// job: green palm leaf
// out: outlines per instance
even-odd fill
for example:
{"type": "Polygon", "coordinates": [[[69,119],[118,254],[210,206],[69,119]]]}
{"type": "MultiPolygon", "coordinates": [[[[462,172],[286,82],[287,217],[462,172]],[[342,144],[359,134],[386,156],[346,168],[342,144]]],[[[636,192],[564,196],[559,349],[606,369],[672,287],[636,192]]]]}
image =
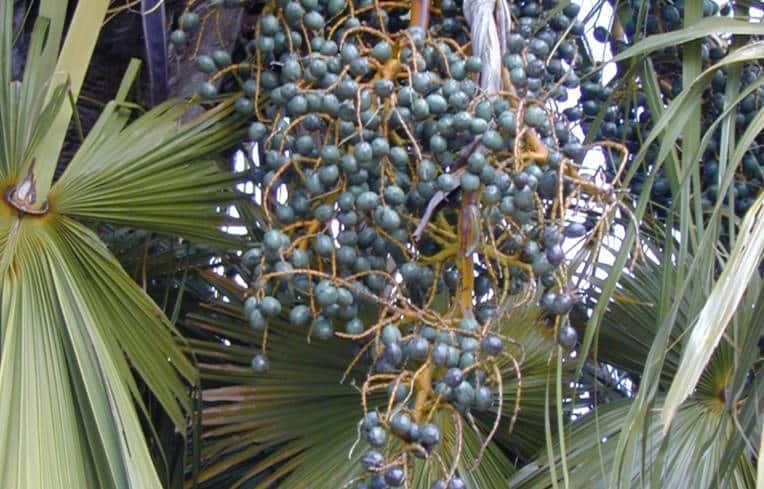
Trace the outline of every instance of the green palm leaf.
{"type": "Polygon", "coordinates": [[[223,104],[208,112],[200,119],[179,127],[177,121],[186,108],[176,103],[165,103],[145,114],[135,123],[127,125],[131,113],[116,102],[110,102],[65,172],[49,193],[50,205],[63,214],[87,220],[96,220],[145,229],[167,234],[177,234],[196,241],[221,246],[240,245],[240,240],[220,233],[220,227],[231,222],[220,203],[231,202],[236,196],[231,189],[242,176],[222,171],[215,159],[201,160],[199,155],[208,155],[216,148],[230,146],[242,137],[239,124],[231,124],[231,104],[223,104]]]}
{"type": "Polygon", "coordinates": [[[94,235],[76,222],[64,218],[57,220],[17,220],[19,241],[14,253],[14,265],[4,273],[0,286],[2,293],[3,355],[0,367],[0,385],[15,390],[0,400],[0,418],[4,425],[2,487],[43,487],[55,485],[74,487],[160,487],[131,398],[138,395],[130,367],[135,368],[158,395],[175,421],[181,426],[186,402],[185,386],[175,370],[188,380],[194,379],[194,371],[174,345],[169,324],[156,328],[156,319],[161,313],[141,291],[137,289],[94,235]],[[61,460],[52,470],[39,470],[44,460],[61,460]],[[151,348],[146,348],[145,337],[153,337],[151,348]],[[157,364],[157,357],[171,360],[157,364]]]}
{"type": "Polygon", "coordinates": [[[137,118],[124,102],[137,72],[137,63],[130,66],[117,100],[108,104],[60,179],[52,183],[52,174],[72,111],[69,98],[76,99],[108,2],[80,2],[69,28],[67,38],[56,63],[67,2],[41,1],[40,13],[61,16],[36,21],[23,82],[10,82],[10,24],[14,2],[5,0],[0,3],[0,185],[3,192],[0,211],[0,487],[12,489],[51,487],[94,488],[161,488],[163,475],[157,472],[145,435],[150,417],[144,400],[148,394],[158,401],[179,433],[184,435],[190,406],[189,385],[197,382],[197,372],[178,346],[178,332],[148,295],[135,284],[96,233],[84,223],[116,223],[222,246],[237,242],[220,230],[229,220],[224,209],[238,198],[232,188],[239,179],[208,156],[230,145],[241,133],[242,121],[227,103],[184,124],[178,122],[187,107],[172,101],[137,118]],[[38,192],[24,203],[21,189],[38,192]]]}
{"type": "MultiPolygon", "coordinates": [[[[633,470],[623,483],[624,487],[642,487],[647,485],[653,469],[662,468],[657,487],[721,487],[716,469],[725,455],[725,443],[735,429],[734,420],[723,411],[717,403],[692,401],[683,406],[677,413],[671,433],[667,439],[663,439],[661,422],[657,417],[653,417],[645,436],[640,438],[644,452],[631,453],[633,470]],[[659,465],[666,452],[670,454],[663,466],[659,465]]],[[[573,424],[566,442],[570,477],[569,488],[609,488],[609,478],[614,466],[618,436],[624,426],[623,421],[630,409],[631,401],[619,401],[599,408],[597,415],[589,415],[585,420],[573,424]]],[[[518,489],[549,489],[563,483],[562,478],[552,479],[549,466],[555,465],[559,474],[559,457],[551,464],[544,453],[527,465],[510,479],[510,487],[518,489]]],[[[743,452],[736,457],[732,476],[727,487],[736,488],[753,488],[754,470],[750,460],[743,452]]]]}

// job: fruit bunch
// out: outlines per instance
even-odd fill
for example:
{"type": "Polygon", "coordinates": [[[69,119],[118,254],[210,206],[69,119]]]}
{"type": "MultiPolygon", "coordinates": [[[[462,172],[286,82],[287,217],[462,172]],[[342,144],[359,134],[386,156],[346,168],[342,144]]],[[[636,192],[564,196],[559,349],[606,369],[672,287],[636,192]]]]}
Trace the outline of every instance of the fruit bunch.
{"type": "MultiPolygon", "coordinates": [[[[501,415],[502,374],[498,361],[519,362],[497,324],[504,312],[532,301],[540,305],[567,348],[576,345],[575,333],[564,319],[577,302],[563,245],[566,237],[596,240],[607,231],[606,216],[592,233],[572,217],[587,206],[614,209],[611,187],[599,185],[582,169],[586,150],[557,106],[578,83],[576,39],[584,33],[576,5],[558,6],[556,1],[519,1],[511,6],[518,19],[502,45],[501,91],[485,91],[481,86],[484,57],[470,51],[468,26],[460,3],[448,0],[439,3],[359,0],[277,0],[263,4],[253,33],[239,61],[226,52],[198,53],[196,67],[211,77],[199,90],[200,99],[214,99],[223,76],[238,84],[237,110],[252,118],[248,137],[257,144],[258,163],[252,170],[263,216],[263,242],[244,253],[242,263],[251,273],[251,289],[243,309],[251,327],[263,334],[262,351],[251,360],[254,371],[267,372],[267,334],[271,319],[280,315],[316,341],[338,336],[356,345],[350,366],[365,357],[373,366],[359,388],[365,414],[361,432],[369,449],[362,458],[363,472],[357,488],[400,487],[410,479],[415,458],[432,459],[442,437],[435,419],[441,413],[451,414],[457,423],[471,412],[496,411],[496,425],[484,442],[489,444],[501,415]],[[386,390],[388,403],[369,406],[369,393],[386,390]]],[[[189,12],[179,19],[182,34],[172,34],[179,43],[204,20],[189,12]]],[[[433,488],[465,488],[454,467],[444,467],[442,478],[433,488]]]]}
{"type": "MultiPolygon", "coordinates": [[[[620,143],[629,150],[629,161],[643,148],[654,121],[643,86],[618,76],[604,84],[598,71],[581,84],[580,104],[566,110],[569,119],[579,121],[595,139],[620,143]],[[630,84],[627,91],[622,88],[625,81],[630,84]]],[[[748,63],[730,84],[730,67],[718,68],[702,95],[702,117],[701,134],[705,134],[717,122],[708,139],[700,161],[702,175],[698,189],[707,210],[717,201],[720,181],[721,140],[722,126],[717,121],[732,100],[727,94],[728,84],[738,93],[748,92],[735,107],[735,139],[739,140],[761,106],[764,88],[756,83],[762,72],[761,61],[748,63]]],[[[612,54],[619,53],[632,46],[645,36],[670,32],[681,28],[685,12],[683,0],[650,1],[632,0],[622,4],[619,15],[613,18],[611,29],[600,25],[593,30],[594,39],[610,46],[612,54]]],[[[747,211],[764,185],[764,152],[761,148],[764,139],[760,134],[746,153],[735,172],[733,188],[734,211],[740,217],[747,211]]],[[[650,53],[650,60],[660,86],[662,103],[668,106],[683,89],[681,47],[669,46],[650,53]]],[[[734,39],[723,36],[706,36],[699,41],[699,48],[704,70],[713,66],[728,54],[734,39]]],[[[666,172],[661,168],[651,189],[651,199],[656,205],[652,213],[663,217],[674,202],[666,172]]],[[[652,172],[659,147],[655,142],[648,146],[644,165],[640,166],[630,184],[634,194],[638,195],[652,172]]],[[[735,13],[733,4],[726,2],[719,4],[710,0],[704,0],[702,16],[743,17],[750,14],[740,6],[735,13]]],[[[614,177],[621,162],[619,152],[615,161],[610,162],[606,169],[610,178],[614,177]]]]}

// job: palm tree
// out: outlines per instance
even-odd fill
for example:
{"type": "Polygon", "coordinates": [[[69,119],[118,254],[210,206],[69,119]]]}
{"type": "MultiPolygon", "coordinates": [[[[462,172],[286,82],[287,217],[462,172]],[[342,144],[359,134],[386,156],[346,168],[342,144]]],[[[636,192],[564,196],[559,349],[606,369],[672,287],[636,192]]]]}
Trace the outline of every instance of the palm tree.
{"type": "Polygon", "coordinates": [[[148,295],[132,280],[93,229],[100,224],[144,229],[224,248],[237,243],[219,229],[229,219],[219,208],[237,197],[232,188],[238,177],[221,168],[214,154],[240,138],[240,120],[226,103],[183,124],[177,123],[187,106],[174,102],[161,103],[147,113],[127,100],[140,65],[130,63],[114,100],[106,105],[60,176],[53,180],[65,138],[76,104],[109,1],[79,2],[70,21],[66,22],[67,2],[44,0],[38,3],[21,80],[12,78],[14,1],[0,1],[0,184],[4,193],[0,206],[0,387],[0,486],[11,488],[66,487],[121,487],[160,488],[166,476],[157,472],[147,443],[158,435],[145,424],[152,414],[147,409],[146,396],[156,399],[181,435],[191,408],[189,389],[198,380],[195,368],[177,345],[178,332],[148,295]]]}
{"type": "MultiPolygon", "coordinates": [[[[243,176],[225,171],[216,154],[243,139],[241,113],[254,115],[250,133],[263,163],[279,168],[283,149],[301,119],[267,127],[261,121],[278,115],[280,94],[261,85],[264,70],[291,78],[305,68],[288,58],[262,65],[270,40],[257,38],[238,51],[240,64],[215,51],[213,64],[197,62],[216,84],[202,85],[202,96],[242,84],[235,107],[230,99],[182,124],[188,106],[169,102],[145,112],[127,99],[138,68],[131,63],[113,101],[105,106],[67,164],[62,164],[62,147],[83,82],[109,1],[79,2],[68,25],[65,2],[42,0],[29,38],[23,78],[15,79],[12,68],[14,1],[0,1],[0,188],[0,481],[3,487],[182,487],[222,488],[309,488],[364,487],[361,460],[372,439],[364,435],[365,412],[376,411],[384,421],[421,391],[430,396],[429,376],[399,392],[399,383],[379,382],[363,393],[379,355],[358,355],[372,343],[352,342],[296,327],[287,310],[252,320],[252,298],[264,289],[265,254],[259,245],[240,259],[224,251],[243,244],[219,231],[230,219],[223,210],[234,201],[252,242],[273,242],[272,230],[295,233],[272,185],[301,190],[283,168],[268,174],[255,164],[250,175],[264,199],[243,203],[233,189],[243,176]],[[163,302],[153,278],[178,269],[168,235],[213,247],[188,251],[177,307],[159,308],[149,294],[163,302]],[[203,266],[212,255],[225,266],[225,275],[187,271],[203,266]],[[181,433],[189,458],[173,452],[178,444],[167,431],[181,433]],[[143,290],[124,269],[144,267],[143,290]],[[153,404],[160,406],[172,429],[155,422],[153,404]],[[157,244],[148,259],[135,242],[157,244]]],[[[491,256],[448,262],[491,233],[473,224],[490,218],[477,211],[457,216],[447,208],[456,204],[470,212],[490,201],[446,197],[414,217],[437,228],[454,242],[424,242],[420,251],[435,263],[434,281],[457,268],[464,281],[432,289],[433,311],[469,319],[497,308],[489,331],[505,339],[504,352],[486,361],[495,400],[486,410],[448,408],[423,412],[412,402],[412,414],[439,426],[440,444],[431,454],[411,435],[406,468],[409,488],[436,488],[444,474],[461,478],[471,488],[760,487],[764,484],[761,339],[764,329],[760,265],[764,251],[759,135],[763,126],[760,28],[740,1],[719,15],[712,2],[600,2],[579,16],[594,19],[609,6],[615,12],[589,36],[580,36],[570,47],[582,62],[571,69],[586,81],[579,104],[564,112],[548,99],[550,113],[564,122],[585,111],[578,128],[603,155],[612,190],[561,172],[584,188],[571,211],[590,212],[585,241],[568,255],[571,278],[583,300],[571,313],[552,314],[540,290],[511,288],[506,304],[497,302],[498,288],[476,295],[472,276],[486,276],[491,256]],[[603,81],[596,51],[610,48],[617,69],[612,81],[603,81]]],[[[460,5],[445,0],[430,11],[428,2],[416,2],[409,17],[400,2],[353,2],[353,12],[377,12],[358,32],[395,36],[404,21],[431,27],[431,35],[452,35],[451,44],[467,44],[462,24],[460,5]]],[[[533,37],[525,18],[533,17],[567,35],[573,28],[568,2],[521,2],[507,6],[512,28],[533,37]]],[[[307,22],[279,42],[290,48],[325,25],[302,14],[289,20],[278,17],[265,30],[275,33],[284,22],[307,22]]],[[[511,90],[523,84],[523,72],[504,75],[508,112],[545,105],[511,90]]],[[[446,144],[400,129],[390,140],[412,154],[446,144]]],[[[533,128],[523,127],[519,158],[546,159],[533,128]]],[[[404,276],[394,242],[408,239],[400,233],[386,243],[384,266],[404,276]]],[[[273,294],[286,305],[303,283],[295,279],[273,294]]],[[[307,2],[305,9],[344,12],[347,2],[307,2]]],[[[367,304],[357,314],[369,323],[386,304],[367,304]]],[[[392,76],[404,63],[369,64],[392,76]]],[[[543,131],[542,113],[518,118],[543,131]]],[[[308,204],[311,210],[335,196],[331,191],[308,204]]],[[[420,40],[411,30],[401,51],[420,40]]],[[[286,5],[267,4],[261,18],[286,5]]],[[[373,58],[389,59],[383,42],[373,58]]],[[[485,40],[472,36],[471,49],[479,50],[485,40]]],[[[374,113],[355,116],[370,127],[374,113]]],[[[414,305],[421,290],[405,290],[414,305]]],[[[311,63],[311,76],[327,67],[311,63]]],[[[408,72],[395,83],[414,82],[408,72]]],[[[435,47],[427,63],[438,64],[435,47]]],[[[469,175],[458,185],[473,188],[469,175]]],[[[573,161],[579,147],[564,153],[573,161]]]]}

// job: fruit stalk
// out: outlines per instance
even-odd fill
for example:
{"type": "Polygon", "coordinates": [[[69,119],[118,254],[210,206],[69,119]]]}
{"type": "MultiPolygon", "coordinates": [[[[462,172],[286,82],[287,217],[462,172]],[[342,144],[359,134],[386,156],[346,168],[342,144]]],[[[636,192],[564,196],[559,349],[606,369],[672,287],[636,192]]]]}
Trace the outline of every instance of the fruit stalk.
{"type": "Polygon", "coordinates": [[[419,27],[426,31],[429,26],[429,22],[430,0],[413,0],[411,6],[411,20],[410,25],[419,27]]]}
{"type": "Polygon", "coordinates": [[[415,383],[416,395],[414,407],[414,419],[418,424],[423,419],[424,411],[428,400],[430,399],[432,391],[432,380],[434,368],[433,364],[429,363],[422,373],[416,378],[415,383]]]}

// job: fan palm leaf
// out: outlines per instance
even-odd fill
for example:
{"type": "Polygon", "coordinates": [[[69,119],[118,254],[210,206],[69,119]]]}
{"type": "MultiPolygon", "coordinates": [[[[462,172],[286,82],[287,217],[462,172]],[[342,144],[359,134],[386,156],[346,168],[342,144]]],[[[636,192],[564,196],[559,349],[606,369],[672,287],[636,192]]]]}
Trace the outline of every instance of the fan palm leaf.
{"type": "MultiPolygon", "coordinates": [[[[692,401],[687,403],[678,411],[674,427],[667,439],[662,437],[662,428],[659,418],[653,417],[645,436],[640,437],[644,451],[631,453],[633,470],[623,487],[644,487],[649,484],[656,468],[661,468],[658,487],[715,487],[750,488],[754,486],[754,470],[750,458],[742,452],[735,457],[731,478],[723,485],[716,468],[725,456],[726,443],[735,431],[734,420],[716,405],[709,403],[692,401]],[[663,464],[664,453],[670,453],[663,464]]],[[[569,468],[569,487],[609,488],[609,477],[614,469],[615,449],[631,404],[627,399],[599,407],[597,415],[591,414],[584,420],[573,424],[567,438],[567,461],[569,468]]],[[[510,480],[510,487],[521,489],[549,489],[563,485],[562,475],[553,478],[550,466],[557,465],[557,474],[561,474],[559,456],[550,465],[548,456],[543,454],[524,467],[510,480]]],[[[557,445],[554,453],[559,453],[557,445]]]]}
{"type": "Polygon", "coordinates": [[[232,144],[240,136],[241,122],[228,103],[183,125],[177,121],[186,108],[177,102],[165,104],[137,118],[126,98],[137,71],[137,63],[130,66],[117,99],[108,104],[60,179],[52,182],[63,140],[91,53],[109,2],[79,2],[59,56],[66,2],[43,1],[38,19],[31,40],[22,82],[10,80],[12,0],[0,1],[0,184],[3,193],[0,214],[0,487],[155,488],[163,487],[145,436],[146,409],[144,384],[162,406],[180,434],[185,432],[186,418],[191,406],[187,391],[197,378],[195,369],[177,345],[177,331],[145,291],[138,287],[88,224],[101,222],[141,228],[219,246],[236,243],[220,231],[228,219],[220,209],[237,197],[232,188],[237,178],[206,156],[232,144]]]}

